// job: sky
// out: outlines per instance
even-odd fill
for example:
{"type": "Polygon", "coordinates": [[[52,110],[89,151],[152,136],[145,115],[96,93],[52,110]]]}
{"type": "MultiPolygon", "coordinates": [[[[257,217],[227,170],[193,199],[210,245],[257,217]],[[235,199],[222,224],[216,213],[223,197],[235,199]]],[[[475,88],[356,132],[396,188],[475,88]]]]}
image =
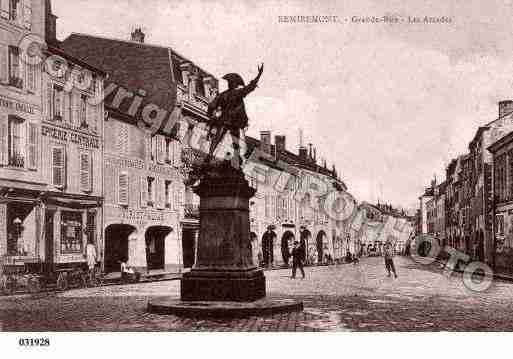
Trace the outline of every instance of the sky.
{"type": "Polygon", "coordinates": [[[313,143],[317,150],[317,159],[326,158],[329,168],[333,163],[350,191],[359,201],[386,202],[405,207],[416,207],[421,193],[433,177],[443,181],[446,166],[451,159],[467,151],[468,144],[478,127],[497,118],[499,100],[513,99],[513,21],[513,1],[475,0],[430,1],[420,0],[297,1],[159,0],[52,0],[53,11],[58,17],[57,38],[63,39],[72,32],[84,33],[128,40],[133,27],[142,26],[147,43],[169,46],[218,78],[229,72],[239,72],[247,82],[256,75],[258,63],[264,62],[265,68],[258,88],[245,99],[250,123],[249,134],[258,137],[261,130],[271,130],[273,135],[284,134],[287,138],[287,149],[297,153],[299,130],[303,130],[305,143],[313,143]],[[279,23],[279,16],[335,15],[339,21],[330,23],[279,23]],[[403,23],[355,23],[352,17],[399,16],[403,23]],[[407,17],[450,17],[451,23],[410,24],[407,17]]]}

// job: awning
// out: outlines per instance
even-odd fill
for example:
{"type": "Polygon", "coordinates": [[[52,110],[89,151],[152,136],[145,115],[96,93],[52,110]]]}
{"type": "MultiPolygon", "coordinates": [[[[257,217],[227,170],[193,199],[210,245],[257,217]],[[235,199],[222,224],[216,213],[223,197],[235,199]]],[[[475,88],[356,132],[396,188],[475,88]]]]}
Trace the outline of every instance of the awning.
{"type": "Polygon", "coordinates": [[[50,197],[42,201],[46,204],[54,205],[64,207],[75,209],[81,209],[96,208],[101,206],[101,200],[95,199],[90,200],[82,199],[76,200],[78,199],[62,198],[58,198],[50,197]]]}

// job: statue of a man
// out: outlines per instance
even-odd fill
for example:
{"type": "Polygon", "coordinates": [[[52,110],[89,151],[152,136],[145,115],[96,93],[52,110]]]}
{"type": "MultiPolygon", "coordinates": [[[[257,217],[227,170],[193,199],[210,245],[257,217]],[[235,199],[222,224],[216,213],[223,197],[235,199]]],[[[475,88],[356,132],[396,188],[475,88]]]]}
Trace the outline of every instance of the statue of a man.
{"type": "Polygon", "coordinates": [[[211,142],[208,159],[211,159],[217,147],[229,130],[232,139],[234,152],[233,157],[237,164],[241,164],[241,158],[239,142],[240,136],[240,131],[244,129],[248,126],[248,118],[245,110],[244,101],[244,97],[246,96],[256,88],[263,71],[263,62],[258,68],[258,74],[246,87],[240,75],[233,73],[227,74],[221,78],[226,80],[228,84],[228,89],[216,96],[208,106],[208,116],[211,120],[209,135],[211,142]]]}

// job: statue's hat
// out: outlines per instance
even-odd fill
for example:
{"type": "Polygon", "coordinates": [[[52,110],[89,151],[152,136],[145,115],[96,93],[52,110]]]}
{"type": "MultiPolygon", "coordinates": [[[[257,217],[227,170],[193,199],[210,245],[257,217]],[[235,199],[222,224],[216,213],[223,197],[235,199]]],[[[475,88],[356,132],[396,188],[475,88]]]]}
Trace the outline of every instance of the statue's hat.
{"type": "Polygon", "coordinates": [[[242,78],[239,74],[235,73],[230,73],[223,76],[222,79],[225,79],[228,83],[228,84],[234,87],[240,86],[244,86],[244,82],[242,78]]]}

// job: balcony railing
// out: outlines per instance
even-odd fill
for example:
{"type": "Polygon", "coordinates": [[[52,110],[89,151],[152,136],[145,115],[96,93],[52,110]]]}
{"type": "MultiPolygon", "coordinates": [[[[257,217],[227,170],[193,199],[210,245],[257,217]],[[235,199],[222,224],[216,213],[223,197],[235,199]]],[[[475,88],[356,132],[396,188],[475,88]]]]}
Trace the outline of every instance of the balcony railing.
{"type": "Polygon", "coordinates": [[[184,217],[187,219],[199,219],[199,205],[197,204],[185,204],[184,209],[184,217]]]}
{"type": "Polygon", "coordinates": [[[14,87],[22,89],[23,87],[23,81],[20,77],[16,77],[12,76],[14,77],[10,77],[9,82],[10,85],[14,87]]]}
{"type": "Polygon", "coordinates": [[[9,160],[8,162],[9,166],[19,168],[23,168],[24,166],[24,158],[22,155],[18,154],[14,154],[10,156],[9,155],[9,160]]]}

